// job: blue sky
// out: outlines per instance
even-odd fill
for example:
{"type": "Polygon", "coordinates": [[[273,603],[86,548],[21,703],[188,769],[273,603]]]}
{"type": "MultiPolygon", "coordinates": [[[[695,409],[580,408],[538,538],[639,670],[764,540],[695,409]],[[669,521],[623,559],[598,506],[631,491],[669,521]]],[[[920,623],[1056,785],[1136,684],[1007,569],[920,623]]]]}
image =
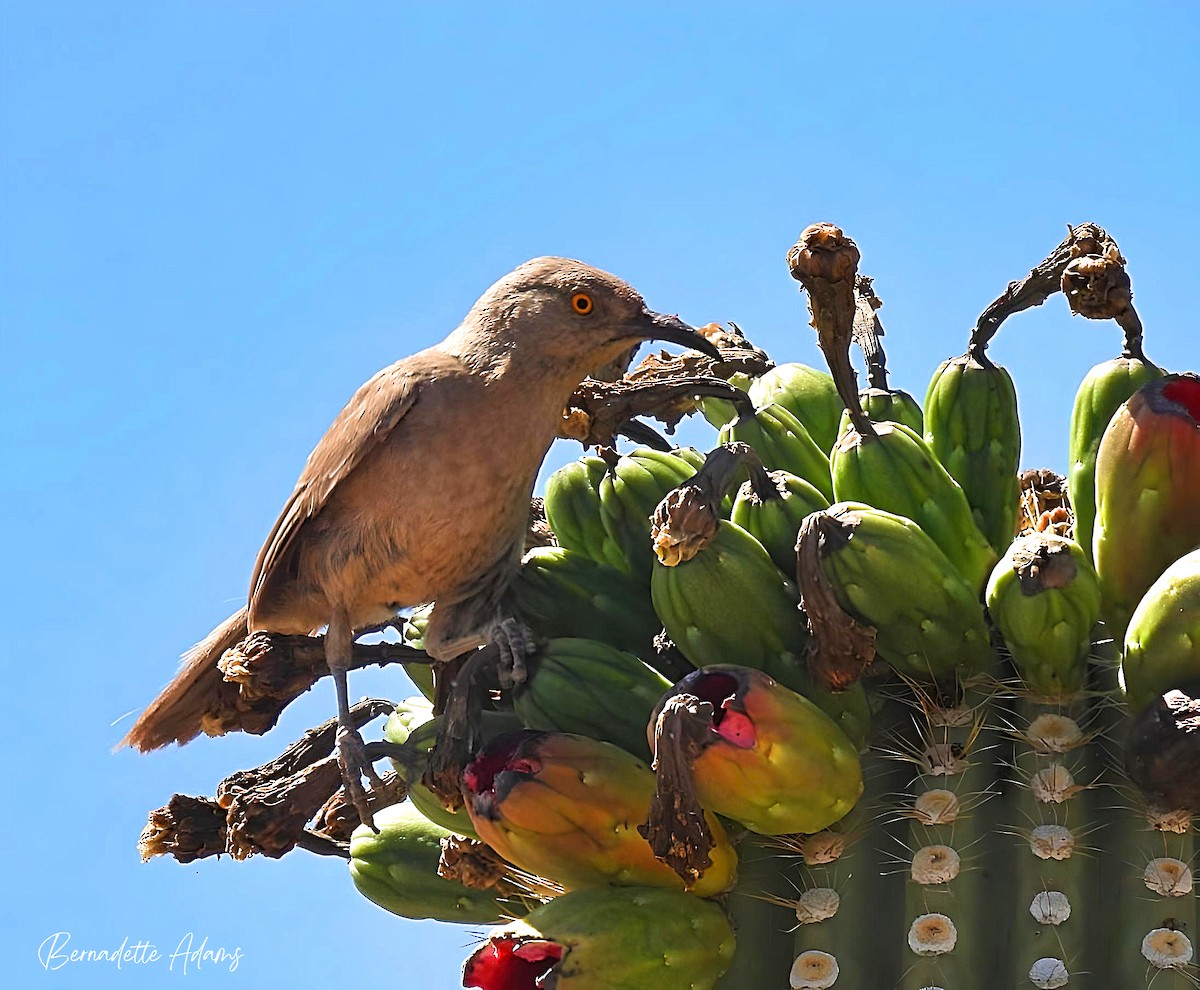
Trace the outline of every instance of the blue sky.
{"type": "MultiPolygon", "coordinates": [[[[176,792],[207,794],[227,771],[260,763],[333,710],[332,689],[319,684],[266,739],[229,737],[147,756],[110,752],[128,720],[172,674],[177,655],[242,602],[255,554],[314,442],[357,385],[381,366],[440,339],[496,277],[536,254],[572,255],[629,278],[653,305],[697,323],[733,319],[779,360],[819,361],[784,251],[809,221],[832,219],[856,239],[882,298],[893,383],[920,396],[936,363],[961,351],[978,311],[1062,238],[1067,223],[1095,219],[1116,236],[1128,260],[1151,357],[1176,371],[1200,367],[1193,298],[1197,187],[1196,8],[1185,4],[1006,5],[968,16],[961,5],[651,4],[469,6],[344,3],[8,3],[0,33],[2,255],[0,281],[6,568],[3,583],[10,809],[3,826],[9,855],[0,969],[18,987],[315,986],[336,978],[454,987],[471,931],[395,920],[357,896],[340,864],[296,853],[280,861],[139,864],[134,844],[148,812],[176,792]],[[49,973],[37,965],[38,944],[64,930],[78,949],[151,941],[167,956],[188,936],[243,955],[237,970],[74,965],[49,973]]],[[[1027,466],[1065,467],[1067,417],[1078,380],[1120,348],[1117,328],[1070,319],[1058,297],[1004,327],[990,352],[1013,372],[1022,404],[1027,466]]],[[[353,694],[407,695],[391,672],[354,677],[353,694]]],[[[552,450],[551,466],[580,453],[564,442],[552,450]]]]}

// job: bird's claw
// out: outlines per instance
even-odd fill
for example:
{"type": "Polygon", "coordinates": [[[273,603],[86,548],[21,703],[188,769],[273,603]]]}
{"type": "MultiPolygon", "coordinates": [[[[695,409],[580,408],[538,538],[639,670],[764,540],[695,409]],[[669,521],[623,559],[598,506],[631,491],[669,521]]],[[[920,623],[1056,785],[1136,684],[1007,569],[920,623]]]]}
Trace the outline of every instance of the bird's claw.
{"type": "Polygon", "coordinates": [[[531,630],[516,619],[509,618],[504,620],[498,625],[494,639],[499,652],[497,672],[501,688],[510,689],[524,683],[528,675],[526,659],[536,649],[531,630]]]}
{"type": "Polygon", "coordinates": [[[354,726],[340,725],[337,734],[337,758],[346,791],[362,822],[378,833],[374,824],[369,793],[362,783],[363,777],[367,779],[371,788],[379,792],[384,786],[366,752],[361,735],[354,726]]]}

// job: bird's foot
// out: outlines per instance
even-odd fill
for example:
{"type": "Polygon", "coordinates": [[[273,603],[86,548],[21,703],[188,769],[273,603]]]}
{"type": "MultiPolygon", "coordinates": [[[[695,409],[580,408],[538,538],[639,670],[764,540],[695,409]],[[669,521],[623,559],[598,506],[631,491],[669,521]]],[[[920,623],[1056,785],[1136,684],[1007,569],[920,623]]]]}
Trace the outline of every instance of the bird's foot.
{"type": "Polygon", "coordinates": [[[337,733],[337,757],[347,795],[353,804],[362,822],[377,832],[374,823],[369,795],[362,782],[365,776],[373,790],[380,791],[384,788],[383,782],[376,772],[371,759],[368,755],[362,738],[358,730],[351,725],[341,724],[337,733]]]}
{"type": "Polygon", "coordinates": [[[501,688],[511,689],[525,682],[528,675],[526,659],[536,649],[532,631],[522,623],[511,617],[500,622],[496,628],[493,639],[499,651],[497,673],[501,688]]]}

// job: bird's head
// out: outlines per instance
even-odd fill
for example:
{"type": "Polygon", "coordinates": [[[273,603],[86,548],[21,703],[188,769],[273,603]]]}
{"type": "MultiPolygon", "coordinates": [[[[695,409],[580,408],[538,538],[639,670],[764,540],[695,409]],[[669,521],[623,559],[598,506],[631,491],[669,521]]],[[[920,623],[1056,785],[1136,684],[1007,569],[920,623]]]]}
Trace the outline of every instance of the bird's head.
{"type": "Polygon", "coordinates": [[[495,283],[476,304],[464,325],[481,328],[490,340],[514,355],[520,354],[522,364],[545,364],[547,373],[579,379],[630,351],[641,341],[655,339],[679,344],[719,358],[718,349],[680,318],[651,311],[634,287],[609,273],[574,260],[546,256],[525,263],[495,283]]]}

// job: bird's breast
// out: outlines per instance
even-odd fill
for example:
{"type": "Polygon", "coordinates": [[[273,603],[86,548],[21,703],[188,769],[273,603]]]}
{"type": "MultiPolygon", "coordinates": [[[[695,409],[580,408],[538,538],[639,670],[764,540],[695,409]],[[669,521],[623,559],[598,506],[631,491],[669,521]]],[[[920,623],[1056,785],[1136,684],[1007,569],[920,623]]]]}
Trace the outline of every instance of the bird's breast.
{"type": "Polygon", "coordinates": [[[434,428],[418,417],[408,418],[340,484],[323,510],[307,524],[297,547],[297,586],[319,588],[320,598],[349,607],[355,626],[383,619],[395,606],[458,598],[492,571],[523,537],[528,523],[529,500],[539,467],[552,438],[553,424],[529,424],[498,414],[484,421],[447,416],[434,428]]]}

